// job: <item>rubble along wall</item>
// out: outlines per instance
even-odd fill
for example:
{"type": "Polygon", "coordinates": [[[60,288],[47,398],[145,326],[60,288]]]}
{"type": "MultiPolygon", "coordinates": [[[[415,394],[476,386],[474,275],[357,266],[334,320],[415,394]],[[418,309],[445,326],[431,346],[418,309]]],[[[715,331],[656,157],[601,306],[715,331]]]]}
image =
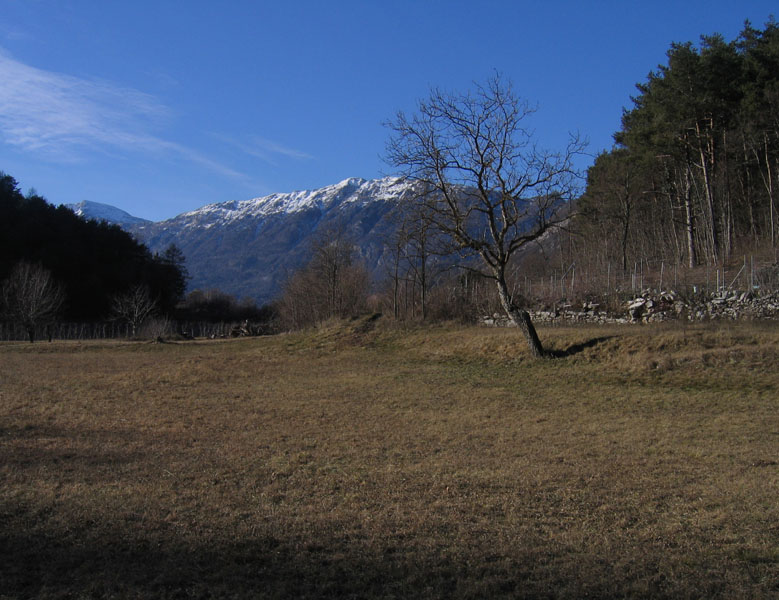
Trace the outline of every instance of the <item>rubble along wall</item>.
{"type": "MultiPolygon", "coordinates": [[[[529,310],[531,319],[537,323],[644,323],[682,319],[694,322],[712,320],[736,320],[779,319],[779,292],[760,294],[730,290],[724,290],[707,296],[700,295],[690,298],[683,298],[674,291],[646,291],[639,296],[625,301],[619,312],[602,310],[600,304],[586,301],[579,306],[565,304],[551,310],[529,310]]],[[[488,326],[511,326],[512,324],[504,314],[496,314],[480,318],[481,324],[488,326]]]]}

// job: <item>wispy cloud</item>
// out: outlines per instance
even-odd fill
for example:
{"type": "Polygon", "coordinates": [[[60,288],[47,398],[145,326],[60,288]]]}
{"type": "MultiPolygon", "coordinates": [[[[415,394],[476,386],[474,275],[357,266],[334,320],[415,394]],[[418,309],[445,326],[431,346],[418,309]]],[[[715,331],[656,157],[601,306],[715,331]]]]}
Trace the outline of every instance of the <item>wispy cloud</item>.
{"type": "Polygon", "coordinates": [[[26,151],[40,153],[58,160],[73,160],[87,150],[114,151],[118,150],[171,155],[193,162],[229,177],[243,178],[244,175],[192,149],[150,133],[154,126],[170,116],[170,111],[154,97],[139,91],[98,80],[89,80],[35,68],[17,61],[0,48],[0,135],[6,143],[26,151]]]}
{"type": "Polygon", "coordinates": [[[216,134],[215,137],[249,155],[259,159],[273,166],[276,166],[279,158],[284,158],[298,160],[310,160],[314,158],[312,155],[295,149],[290,148],[270,140],[257,136],[249,136],[246,141],[237,140],[231,137],[216,134]]]}
{"type": "Polygon", "coordinates": [[[260,157],[266,155],[279,155],[295,159],[312,159],[312,156],[304,152],[289,148],[263,138],[255,136],[251,138],[251,144],[253,144],[253,151],[249,151],[250,154],[260,157]]]}
{"type": "Polygon", "coordinates": [[[0,36],[6,40],[11,41],[28,41],[33,39],[34,37],[25,30],[4,24],[0,23],[0,36]]]}

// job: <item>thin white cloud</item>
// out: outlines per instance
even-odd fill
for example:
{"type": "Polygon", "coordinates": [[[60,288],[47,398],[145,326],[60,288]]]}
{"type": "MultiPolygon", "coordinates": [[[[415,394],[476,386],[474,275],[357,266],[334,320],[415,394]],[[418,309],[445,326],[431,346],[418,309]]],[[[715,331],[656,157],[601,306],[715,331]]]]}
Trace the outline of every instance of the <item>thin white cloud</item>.
{"type": "Polygon", "coordinates": [[[33,36],[29,34],[26,30],[12,27],[5,24],[0,24],[0,36],[9,41],[29,41],[33,39],[33,36]]]}
{"type": "Polygon", "coordinates": [[[277,155],[281,155],[289,158],[306,160],[314,158],[312,156],[304,152],[289,148],[269,140],[256,136],[251,138],[251,142],[255,147],[254,153],[260,154],[264,152],[277,155]]]}
{"type": "Polygon", "coordinates": [[[259,159],[273,166],[277,166],[277,162],[279,157],[287,158],[297,160],[310,160],[314,158],[312,155],[295,149],[290,148],[270,140],[257,136],[250,136],[247,141],[241,141],[227,136],[215,134],[215,137],[249,155],[259,159]]]}
{"type": "Polygon", "coordinates": [[[73,160],[86,150],[114,151],[118,150],[160,154],[172,154],[205,167],[229,177],[240,178],[244,175],[180,144],[153,135],[148,131],[170,114],[168,109],[152,96],[133,89],[121,87],[109,82],[85,79],[38,69],[17,61],[0,48],[0,128],[0,136],[7,143],[25,151],[39,153],[58,160],[73,160]]]}

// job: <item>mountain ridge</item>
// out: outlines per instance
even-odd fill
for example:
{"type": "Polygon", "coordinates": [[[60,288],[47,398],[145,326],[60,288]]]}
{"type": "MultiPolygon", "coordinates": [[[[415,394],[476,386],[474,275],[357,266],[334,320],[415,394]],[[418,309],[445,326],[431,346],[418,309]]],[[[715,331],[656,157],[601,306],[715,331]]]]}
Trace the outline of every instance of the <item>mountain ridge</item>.
{"type": "Polygon", "coordinates": [[[180,214],[166,221],[187,217],[191,218],[206,214],[222,215],[221,220],[227,222],[246,217],[267,216],[278,213],[293,213],[315,208],[321,209],[335,200],[342,194],[348,194],[346,201],[355,201],[355,194],[374,199],[391,199],[409,188],[410,184],[404,183],[400,178],[386,177],[381,179],[369,180],[358,178],[346,179],[336,184],[315,189],[273,194],[246,200],[211,203],[197,209],[180,214]]]}
{"type": "Polygon", "coordinates": [[[384,241],[394,227],[386,217],[397,204],[413,195],[413,184],[396,177],[369,180],[352,178],[318,189],[275,194],[247,200],[213,203],[158,222],[135,218],[120,209],[97,203],[82,203],[80,215],[118,224],[155,252],[162,252],[171,244],[176,244],[184,254],[191,278],[188,289],[218,288],[237,297],[250,297],[260,303],[268,302],[278,295],[285,279],[308,261],[312,239],[323,230],[342,231],[354,244],[358,258],[376,278],[381,277],[385,247],[384,241]]]}
{"type": "Polygon", "coordinates": [[[151,221],[135,216],[117,207],[102,203],[86,200],[84,200],[78,203],[68,204],[64,205],[73,211],[74,213],[87,219],[101,220],[112,224],[123,225],[133,225],[145,223],[150,223],[151,221]]]}

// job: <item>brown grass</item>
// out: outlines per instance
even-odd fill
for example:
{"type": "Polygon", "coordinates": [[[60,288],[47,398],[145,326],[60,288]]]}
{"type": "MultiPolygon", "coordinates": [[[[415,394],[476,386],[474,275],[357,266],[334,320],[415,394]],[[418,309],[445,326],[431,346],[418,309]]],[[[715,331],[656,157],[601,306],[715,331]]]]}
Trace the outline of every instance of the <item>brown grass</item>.
{"type": "Polygon", "coordinates": [[[543,328],[540,336],[562,359],[531,361],[516,331],[441,326],[400,329],[378,322],[333,323],[311,332],[255,339],[167,344],[115,343],[0,344],[0,598],[164,598],[168,597],[357,598],[643,598],[766,598],[779,596],[779,329],[774,325],[543,328]]]}

